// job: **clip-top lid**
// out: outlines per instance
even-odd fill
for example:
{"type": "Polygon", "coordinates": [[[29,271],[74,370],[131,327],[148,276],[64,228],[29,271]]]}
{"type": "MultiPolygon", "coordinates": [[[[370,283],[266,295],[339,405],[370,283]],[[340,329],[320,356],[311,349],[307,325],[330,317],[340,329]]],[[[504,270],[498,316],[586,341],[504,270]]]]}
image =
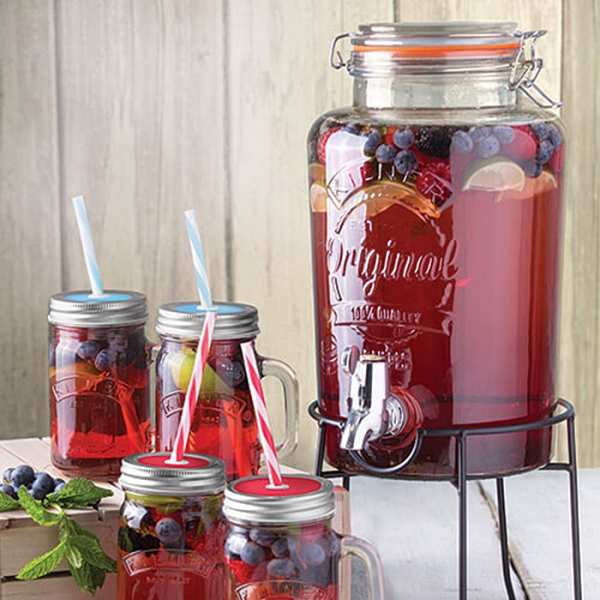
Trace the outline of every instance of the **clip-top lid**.
{"type": "Polygon", "coordinates": [[[230,521],[243,524],[258,523],[269,525],[276,525],[311,522],[330,518],[335,513],[335,503],[333,485],[330,481],[319,477],[307,475],[284,475],[283,480],[284,487],[276,488],[271,486],[267,476],[251,476],[230,483],[225,490],[224,514],[230,521]]]}
{"type": "Polygon", "coordinates": [[[194,454],[183,454],[183,463],[170,463],[171,454],[166,452],[132,454],[122,459],[121,472],[119,483],[124,490],[142,494],[165,495],[188,495],[215,494],[223,491],[226,484],[225,463],[216,457],[194,454]]]}
{"type": "Polygon", "coordinates": [[[145,322],[148,317],[146,295],[132,291],[107,290],[102,296],[96,296],[85,290],[64,292],[52,295],[50,299],[48,320],[51,324],[70,326],[95,327],[136,324],[145,322]]]}
{"type": "MultiPolygon", "coordinates": [[[[159,335],[168,335],[183,338],[199,338],[207,309],[192,301],[167,303],[159,307],[156,331],[159,335]]],[[[240,339],[256,337],[260,332],[258,324],[258,310],[252,305],[228,302],[215,302],[217,313],[213,335],[213,339],[218,340],[240,339]]]]}

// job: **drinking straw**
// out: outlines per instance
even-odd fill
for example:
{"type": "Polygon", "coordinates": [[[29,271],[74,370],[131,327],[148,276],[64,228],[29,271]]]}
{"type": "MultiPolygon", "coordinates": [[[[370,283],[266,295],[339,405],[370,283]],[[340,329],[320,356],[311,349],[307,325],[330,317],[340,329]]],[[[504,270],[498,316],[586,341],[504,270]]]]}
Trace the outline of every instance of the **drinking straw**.
{"type": "Polygon", "coordinates": [[[209,286],[205,261],[196,216],[195,210],[185,211],[185,220],[191,249],[196,280],[201,303],[204,308],[211,308],[213,305],[209,286]]]}
{"type": "Polygon", "coordinates": [[[276,453],[275,444],[271,429],[263,390],[259,374],[252,342],[244,342],[241,346],[245,366],[252,399],[257,419],[258,428],[270,485],[273,488],[283,488],[287,487],[283,482],[276,453]]]}
{"type": "Polygon", "coordinates": [[[185,462],[183,457],[190,433],[192,419],[195,411],[200,390],[205,366],[210,348],[213,330],[216,319],[216,311],[212,310],[206,310],[202,331],[199,340],[190,381],[185,398],[180,422],[178,427],[172,452],[168,462],[175,464],[180,464],[185,462]]]}
{"type": "Polygon", "coordinates": [[[180,422],[178,427],[172,452],[168,462],[175,464],[181,464],[185,462],[183,457],[190,433],[191,425],[201,387],[204,370],[209,353],[216,316],[212,301],[199,231],[195,211],[189,209],[185,214],[185,218],[201,305],[205,309],[203,326],[199,340],[190,381],[185,398],[180,422]]]}
{"type": "Polygon", "coordinates": [[[99,269],[98,268],[90,226],[87,215],[83,196],[77,196],[72,199],[77,221],[80,238],[84,254],[85,261],[92,292],[91,296],[100,297],[104,295],[99,269]]]}

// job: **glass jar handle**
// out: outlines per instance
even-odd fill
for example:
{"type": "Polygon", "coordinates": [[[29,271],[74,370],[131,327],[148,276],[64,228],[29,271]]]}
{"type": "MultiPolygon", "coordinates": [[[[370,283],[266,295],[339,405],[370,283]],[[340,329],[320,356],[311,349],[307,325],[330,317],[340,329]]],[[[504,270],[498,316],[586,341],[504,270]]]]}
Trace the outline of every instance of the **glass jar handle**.
{"type": "Polygon", "coordinates": [[[342,550],[342,558],[349,556],[354,556],[363,562],[367,570],[367,576],[369,587],[369,593],[368,600],[384,600],[384,582],[383,571],[380,557],[375,547],[370,543],[365,540],[351,536],[343,536],[341,540],[342,550]]]}
{"type": "Polygon", "coordinates": [[[271,376],[277,378],[281,383],[283,387],[284,404],[285,412],[285,431],[283,441],[275,447],[279,458],[281,459],[293,453],[297,446],[298,441],[299,419],[299,385],[297,377],[292,368],[284,362],[273,358],[259,357],[260,365],[261,377],[266,377],[271,376]]]}

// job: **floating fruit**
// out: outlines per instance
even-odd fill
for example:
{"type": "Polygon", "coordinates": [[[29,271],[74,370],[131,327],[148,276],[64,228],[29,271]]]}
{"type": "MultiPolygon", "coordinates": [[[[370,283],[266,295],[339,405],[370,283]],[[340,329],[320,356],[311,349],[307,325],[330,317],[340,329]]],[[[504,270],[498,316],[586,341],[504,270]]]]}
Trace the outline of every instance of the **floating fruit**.
{"type": "Polygon", "coordinates": [[[551,172],[544,170],[539,177],[533,179],[527,178],[523,187],[521,190],[503,190],[496,198],[497,201],[517,200],[525,200],[533,198],[538,195],[547,194],[557,189],[557,180],[551,172]]]}
{"type": "Polygon", "coordinates": [[[514,161],[499,158],[494,160],[487,161],[482,164],[480,163],[476,169],[466,176],[463,186],[464,191],[474,190],[491,191],[516,190],[520,191],[524,188],[526,178],[524,170],[514,161]]]}
{"type": "Polygon", "coordinates": [[[186,390],[189,385],[196,355],[193,351],[184,352],[179,352],[173,355],[170,360],[170,369],[172,378],[175,385],[182,391],[186,390]]]}
{"type": "Polygon", "coordinates": [[[327,208],[327,204],[328,198],[327,192],[324,186],[319,183],[313,183],[310,188],[311,207],[313,212],[326,212],[327,208]]]}

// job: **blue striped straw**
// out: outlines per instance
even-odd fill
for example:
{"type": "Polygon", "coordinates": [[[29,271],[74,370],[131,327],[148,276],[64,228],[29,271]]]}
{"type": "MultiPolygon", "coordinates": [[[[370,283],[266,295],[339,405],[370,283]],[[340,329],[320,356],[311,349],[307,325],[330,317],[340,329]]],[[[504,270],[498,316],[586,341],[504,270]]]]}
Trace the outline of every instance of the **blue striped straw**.
{"type": "Polygon", "coordinates": [[[206,267],[198,225],[195,210],[185,211],[185,219],[192,255],[197,285],[201,304],[203,308],[212,308],[213,306],[207,274],[206,267]]]}
{"type": "Polygon", "coordinates": [[[94,249],[90,226],[87,215],[83,196],[79,196],[72,199],[75,212],[86,265],[91,286],[93,296],[99,297],[104,295],[102,284],[94,249]]]}

